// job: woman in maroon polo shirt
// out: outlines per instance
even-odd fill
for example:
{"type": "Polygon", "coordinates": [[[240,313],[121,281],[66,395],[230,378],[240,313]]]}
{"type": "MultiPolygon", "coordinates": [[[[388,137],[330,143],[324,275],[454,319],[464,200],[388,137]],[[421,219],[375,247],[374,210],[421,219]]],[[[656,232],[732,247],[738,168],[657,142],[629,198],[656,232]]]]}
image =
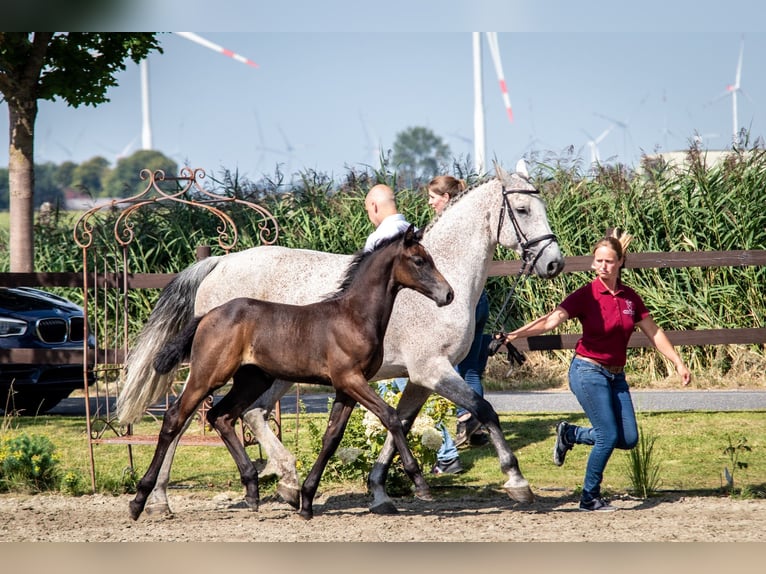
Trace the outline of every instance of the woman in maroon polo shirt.
{"type": "Polygon", "coordinates": [[[620,272],[625,260],[625,252],[632,236],[611,229],[595,246],[592,267],[596,273],[596,279],[572,293],[554,310],[506,335],[507,342],[548,332],[570,318],[577,318],[582,326],[582,337],[578,340],[568,374],[570,387],[591,423],[591,427],[582,427],[562,421],[557,425],[553,457],[554,463],[559,466],[563,464],[567,452],[576,444],[592,445],[586,469],[579,509],[589,511],[609,511],[617,509],[601,497],[600,488],[605,467],[614,449],[632,449],[639,439],[634,409],[624,371],[628,341],[636,326],[644,333],[657,350],[672,361],[685,386],[691,382],[691,374],[667,337],[652,318],[639,295],[620,281],[620,272]]]}

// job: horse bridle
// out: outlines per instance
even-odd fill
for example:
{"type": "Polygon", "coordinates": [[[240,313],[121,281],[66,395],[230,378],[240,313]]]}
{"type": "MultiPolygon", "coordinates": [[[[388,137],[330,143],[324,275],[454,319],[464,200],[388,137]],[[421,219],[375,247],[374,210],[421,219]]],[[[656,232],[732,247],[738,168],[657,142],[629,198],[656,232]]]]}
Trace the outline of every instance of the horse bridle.
{"type": "MultiPolygon", "coordinates": [[[[500,211],[497,232],[497,242],[500,243],[500,236],[506,215],[506,212],[513,226],[517,241],[522,251],[521,258],[522,264],[514,281],[493,324],[497,328],[505,329],[505,320],[512,307],[512,299],[516,289],[520,282],[531,274],[535,265],[545,249],[557,239],[554,233],[545,234],[529,240],[521,227],[515,215],[509,199],[510,194],[539,195],[539,191],[533,188],[528,190],[518,189],[509,189],[503,184],[503,203],[500,211]],[[539,249],[534,257],[532,257],[532,247],[547,240],[546,245],[539,249]]],[[[525,359],[512,345],[507,344],[509,363],[517,362],[521,365],[525,359]]],[[[502,335],[502,339],[494,336],[490,345],[490,354],[496,353],[504,339],[504,330],[495,331],[494,335],[502,335]]]]}

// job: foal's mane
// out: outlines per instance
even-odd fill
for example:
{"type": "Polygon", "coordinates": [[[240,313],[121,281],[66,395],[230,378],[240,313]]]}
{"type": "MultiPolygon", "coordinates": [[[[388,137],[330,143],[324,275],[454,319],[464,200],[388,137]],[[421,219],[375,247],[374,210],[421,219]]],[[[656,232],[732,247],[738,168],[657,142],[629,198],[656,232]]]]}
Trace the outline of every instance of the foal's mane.
{"type": "Polygon", "coordinates": [[[337,291],[328,295],[323,298],[324,301],[332,300],[342,295],[351,285],[362,267],[364,262],[369,260],[374,254],[382,250],[389,245],[401,240],[406,231],[401,232],[388,238],[381,239],[376,245],[373,250],[367,251],[363,249],[356,252],[353,257],[346,270],[343,278],[337,291]]]}

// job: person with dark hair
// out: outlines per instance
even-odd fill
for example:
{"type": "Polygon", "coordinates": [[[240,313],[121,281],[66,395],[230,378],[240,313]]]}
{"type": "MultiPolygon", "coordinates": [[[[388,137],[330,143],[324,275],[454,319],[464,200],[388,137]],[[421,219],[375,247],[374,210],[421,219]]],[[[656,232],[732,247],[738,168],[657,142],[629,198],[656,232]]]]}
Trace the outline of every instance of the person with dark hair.
{"type": "Polygon", "coordinates": [[[571,318],[579,319],[582,327],[582,336],[577,342],[568,373],[569,386],[590,421],[591,427],[578,426],[561,420],[556,427],[553,454],[554,465],[562,466],[568,451],[578,444],[593,446],[588,458],[579,506],[583,511],[612,511],[617,509],[600,495],[604,470],[615,448],[630,450],[638,443],[638,430],[634,409],[624,371],[629,339],[637,326],[659,352],[672,362],[685,387],[691,382],[691,373],[663,331],[654,321],[640,296],[621,281],[621,270],[625,262],[625,252],[632,238],[618,229],[611,229],[594,247],[592,268],[597,275],[593,281],[570,294],[551,312],[505,335],[505,342],[546,333],[571,318]]]}
{"type": "MultiPolygon", "coordinates": [[[[483,332],[489,316],[489,301],[487,292],[483,290],[478,301],[475,313],[475,327],[473,340],[467,356],[456,367],[459,374],[466,382],[479,396],[484,397],[484,392],[482,379],[488,360],[488,346],[492,336],[483,332]]],[[[438,175],[430,181],[427,188],[429,206],[439,215],[451,200],[466,189],[465,182],[449,175],[438,175]]],[[[458,448],[470,446],[479,446],[489,443],[488,433],[483,429],[479,421],[466,410],[459,406],[457,410],[457,428],[455,443],[458,448]]]]}

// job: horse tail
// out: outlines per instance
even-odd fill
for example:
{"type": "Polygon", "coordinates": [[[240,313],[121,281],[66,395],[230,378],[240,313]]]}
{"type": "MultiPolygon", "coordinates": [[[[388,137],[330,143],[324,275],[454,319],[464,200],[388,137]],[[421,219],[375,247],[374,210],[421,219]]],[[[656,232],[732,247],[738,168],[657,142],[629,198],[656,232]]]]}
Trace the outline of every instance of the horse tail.
{"type": "Polygon", "coordinates": [[[126,359],[126,379],[117,401],[116,410],[117,417],[124,424],[133,423],[140,419],[147,407],[156,402],[166,393],[173,381],[173,374],[160,374],[153,368],[153,360],[165,343],[175,337],[194,316],[195,299],[198,287],[219,262],[220,257],[208,257],[189,267],[180,273],[166,286],[126,359]]]}
{"type": "Polygon", "coordinates": [[[190,356],[191,348],[197,329],[202,317],[202,316],[195,318],[168,344],[161,350],[154,360],[153,365],[156,372],[161,375],[165,375],[171,373],[182,361],[190,356]]]}

